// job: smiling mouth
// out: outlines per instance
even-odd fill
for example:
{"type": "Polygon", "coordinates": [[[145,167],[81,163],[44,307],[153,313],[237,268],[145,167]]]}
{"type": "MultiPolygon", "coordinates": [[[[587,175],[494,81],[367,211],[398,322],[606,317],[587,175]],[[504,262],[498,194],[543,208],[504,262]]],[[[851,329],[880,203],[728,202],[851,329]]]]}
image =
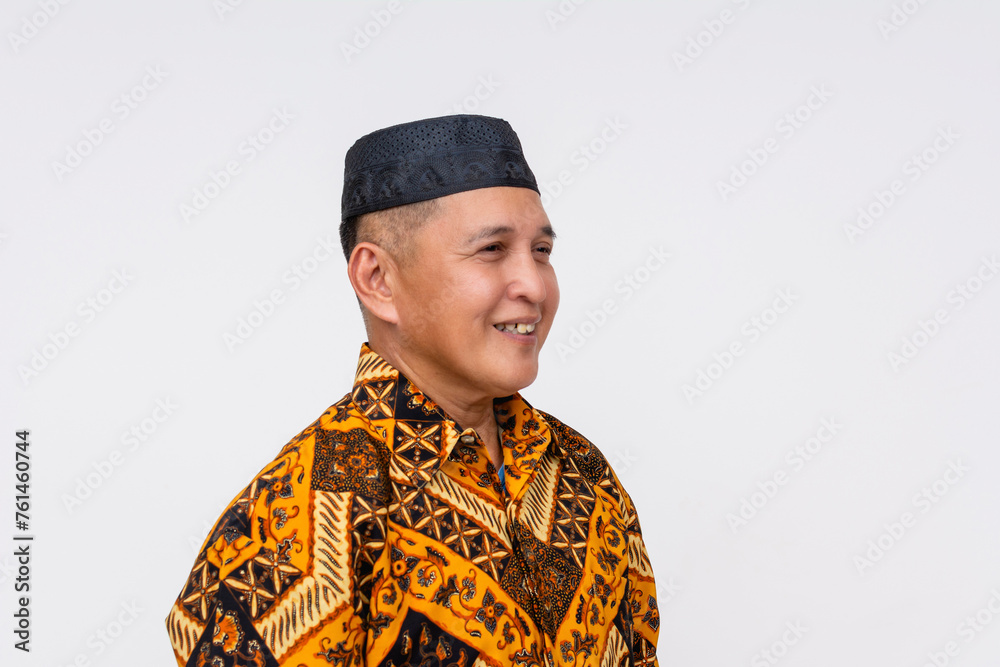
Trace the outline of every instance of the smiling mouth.
{"type": "Polygon", "coordinates": [[[531,334],[534,330],[536,325],[533,323],[507,323],[505,324],[495,324],[494,327],[499,331],[524,335],[531,334]]]}

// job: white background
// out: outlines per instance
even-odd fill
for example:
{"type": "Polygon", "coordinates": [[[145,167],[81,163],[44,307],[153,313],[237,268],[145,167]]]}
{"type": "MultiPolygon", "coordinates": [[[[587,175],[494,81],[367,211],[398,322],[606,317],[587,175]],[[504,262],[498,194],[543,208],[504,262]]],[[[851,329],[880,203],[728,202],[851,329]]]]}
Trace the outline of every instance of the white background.
{"type": "Polygon", "coordinates": [[[1000,576],[1000,458],[997,453],[999,284],[989,261],[1000,253],[996,196],[1000,145],[1000,4],[985,1],[671,2],[402,2],[393,15],[387,2],[88,2],[52,3],[12,0],[0,15],[3,152],[0,231],[2,298],[2,505],[0,660],[4,665],[173,665],[164,620],[211,522],[283,444],[349,390],[364,331],[341,255],[312,254],[325,238],[337,248],[344,152],[362,134],[387,125],[459,111],[506,118],[518,132],[559,236],[553,259],[562,290],[561,307],[527,400],[574,426],[606,452],[636,502],[660,590],[660,665],[925,665],[994,666],[1000,658],[1000,576]],[[13,431],[31,429],[32,649],[29,656],[13,650],[13,431]],[[276,288],[284,299],[244,342],[227,346],[225,338],[276,288]],[[792,462],[826,419],[838,427],[807,462],[792,462]],[[233,159],[240,169],[223,190],[205,186],[233,159]],[[276,109],[295,117],[273,136],[264,132],[276,109]],[[257,134],[272,141],[248,161],[243,142],[257,134]],[[109,644],[98,638],[121,617],[132,622],[109,644]],[[159,400],[177,405],[162,423],[150,421],[159,400]],[[122,434],[143,425],[150,434],[133,448],[122,434]],[[881,214],[850,234],[861,207],[881,214]],[[786,312],[769,311],[780,290],[792,296],[786,312]],[[185,220],[196,191],[215,195],[185,220]],[[295,265],[315,269],[299,285],[288,277],[295,265]],[[650,261],[651,246],[671,255],[663,266],[650,261]],[[113,131],[86,145],[105,118],[113,131]],[[609,299],[614,313],[595,315],[609,299]]]}

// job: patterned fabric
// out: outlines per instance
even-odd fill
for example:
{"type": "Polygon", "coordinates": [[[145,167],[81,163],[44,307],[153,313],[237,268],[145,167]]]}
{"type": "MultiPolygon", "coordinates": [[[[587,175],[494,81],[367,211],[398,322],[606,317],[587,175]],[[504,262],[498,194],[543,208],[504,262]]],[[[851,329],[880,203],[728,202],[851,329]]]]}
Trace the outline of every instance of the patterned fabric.
{"type": "Polygon", "coordinates": [[[358,139],[346,153],[342,202],[342,220],[366,213],[480,188],[500,186],[526,187],[540,193],[535,177],[525,159],[518,137],[508,122],[502,119],[479,115],[459,114],[414,121],[377,130],[358,139]]]}
{"type": "Polygon", "coordinates": [[[467,667],[477,666],[578,667],[655,666],[659,622],[653,576],[632,502],[599,450],[576,431],[544,412],[534,409],[518,394],[493,401],[504,457],[506,493],[476,431],[459,427],[443,410],[364,343],[353,390],[292,440],[231,504],[208,536],[166,623],[179,666],[289,665],[467,667]]]}

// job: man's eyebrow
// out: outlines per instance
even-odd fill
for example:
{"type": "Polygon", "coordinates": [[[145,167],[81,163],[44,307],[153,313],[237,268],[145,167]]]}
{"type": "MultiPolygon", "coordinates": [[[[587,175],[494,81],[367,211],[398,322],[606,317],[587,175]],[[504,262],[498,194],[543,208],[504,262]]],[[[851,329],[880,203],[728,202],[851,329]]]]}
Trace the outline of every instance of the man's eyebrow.
{"type": "MultiPolygon", "coordinates": [[[[466,239],[466,244],[471,245],[488,238],[513,232],[514,228],[504,225],[493,225],[482,229],[466,239]]],[[[539,228],[539,232],[554,241],[557,237],[556,233],[552,226],[547,224],[539,228]]]]}

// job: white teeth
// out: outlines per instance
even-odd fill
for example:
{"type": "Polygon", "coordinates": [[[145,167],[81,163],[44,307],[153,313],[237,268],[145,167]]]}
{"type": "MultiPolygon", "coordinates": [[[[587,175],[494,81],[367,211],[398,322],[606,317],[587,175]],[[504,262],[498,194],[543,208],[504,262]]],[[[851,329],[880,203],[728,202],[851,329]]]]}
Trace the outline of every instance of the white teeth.
{"type": "Polygon", "coordinates": [[[509,323],[507,324],[495,324],[494,327],[500,331],[523,334],[531,333],[535,330],[536,324],[514,323],[509,323]]]}

